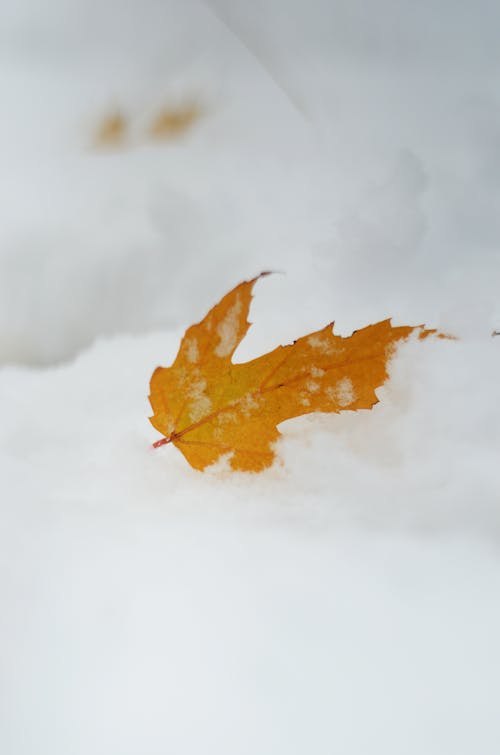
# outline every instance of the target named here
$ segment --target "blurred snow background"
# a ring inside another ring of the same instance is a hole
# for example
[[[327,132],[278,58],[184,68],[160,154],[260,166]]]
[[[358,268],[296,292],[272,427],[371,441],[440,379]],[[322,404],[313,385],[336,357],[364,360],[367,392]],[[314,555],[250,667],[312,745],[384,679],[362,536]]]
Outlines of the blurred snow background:
[[[0,750],[7,755],[118,755],[190,753],[496,755],[500,748],[500,477],[500,341],[489,334],[500,325],[500,91],[499,13],[496,3],[295,1],[73,0],[7,0],[0,8],[1,93],[0,170],[0,412]],[[258,284],[249,334],[237,357],[246,359],[332,320],[341,334],[391,314],[397,322],[426,323],[460,335],[459,342],[410,343],[400,350],[374,412],[301,418],[284,425],[279,465],[259,477],[193,472],[174,449],[149,450],[155,433],[148,423],[147,385],[154,366],[172,361],[182,332],[235,283],[264,269],[285,271]],[[197,102],[203,115],[176,139],[153,141],[147,133],[160,110]],[[118,109],[127,119],[123,145],[97,149],[94,142],[100,122]]]

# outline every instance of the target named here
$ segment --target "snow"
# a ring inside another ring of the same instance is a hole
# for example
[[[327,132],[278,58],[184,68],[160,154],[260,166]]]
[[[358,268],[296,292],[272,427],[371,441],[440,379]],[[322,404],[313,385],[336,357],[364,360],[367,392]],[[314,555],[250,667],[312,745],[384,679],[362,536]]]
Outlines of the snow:
[[[242,307],[241,297],[238,297],[234,305],[228,311],[224,319],[219,324],[216,330],[219,340],[217,345],[214,351],[216,355],[222,358],[227,357],[234,351],[238,341],[238,333],[239,317]]]
[[[500,747],[500,477],[500,339],[490,335],[499,326],[500,101],[496,3],[365,2],[235,2],[19,0],[0,8],[0,74],[5,117],[0,121],[1,196],[0,261],[0,751],[7,755],[270,754],[497,755]],[[170,445],[152,450],[158,435],[149,423],[148,382],[155,367],[172,363],[184,331],[235,284],[268,269],[284,272],[257,282],[251,313],[252,327],[234,358],[243,361],[335,321],[341,335],[392,315],[395,324],[423,324],[455,334],[459,340],[413,340],[399,348],[374,411],[300,417],[283,425],[277,465],[260,475],[232,474],[223,463],[201,475]],[[163,143],[147,138],[151,124],[165,106],[198,102],[202,115],[183,136]],[[91,142],[100,122],[118,108],[128,120],[124,147],[96,150]]]

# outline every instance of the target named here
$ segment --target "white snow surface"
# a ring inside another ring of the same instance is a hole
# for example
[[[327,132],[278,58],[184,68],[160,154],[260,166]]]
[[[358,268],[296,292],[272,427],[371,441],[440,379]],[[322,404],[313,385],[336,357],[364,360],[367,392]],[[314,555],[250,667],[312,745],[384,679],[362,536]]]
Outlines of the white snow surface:
[[[500,340],[490,334],[500,327],[500,65],[497,3],[330,0],[209,0],[205,3],[177,0],[7,0],[0,8],[0,74],[3,114],[0,124],[0,418],[0,752],[4,755],[367,755],[497,755],[500,750]],[[233,474],[222,464],[202,474],[192,470],[174,447],[150,448],[158,436],[149,423],[148,381],[155,366],[171,364],[184,331],[236,283],[265,269],[284,272],[258,282],[251,313],[252,327],[234,359],[246,360],[335,320],[340,334],[392,315],[394,322],[438,327],[459,339],[411,341],[399,349],[374,411],[310,416],[283,424],[276,466],[259,475]],[[148,124],[161,107],[196,100],[204,116],[179,138],[159,144],[146,139]],[[98,123],[116,107],[128,116],[126,146],[97,151],[91,142]]]

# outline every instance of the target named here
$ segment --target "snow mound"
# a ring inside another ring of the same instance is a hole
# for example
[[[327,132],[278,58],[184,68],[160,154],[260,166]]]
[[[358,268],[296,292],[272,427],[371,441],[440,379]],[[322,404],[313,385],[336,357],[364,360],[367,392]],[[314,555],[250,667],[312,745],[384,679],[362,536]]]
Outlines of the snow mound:
[[[500,630],[498,545],[500,536],[499,486],[497,473],[499,412],[498,373],[500,354],[494,342],[411,342],[401,348],[374,411],[302,418],[282,424],[281,463],[260,475],[232,474],[222,468],[196,473],[173,447],[151,450],[155,433],[147,420],[147,384],[152,368],[173,358],[181,332],[101,341],[71,364],[41,372],[10,367],[1,373],[0,469],[3,474],[0,593],[5,596],[0,661],[3,688],[9,691],[0,715],[2,751],[25,755],[47,750],[53,753],[235,753],[377,752],[384,753],[494,753],[500,732],[496,711],[500,662],[496,639]]]

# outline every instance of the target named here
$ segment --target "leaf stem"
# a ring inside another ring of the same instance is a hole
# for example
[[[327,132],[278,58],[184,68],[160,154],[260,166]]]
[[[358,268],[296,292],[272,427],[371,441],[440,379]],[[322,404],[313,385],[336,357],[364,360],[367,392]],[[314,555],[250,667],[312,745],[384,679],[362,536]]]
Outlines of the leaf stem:
[[[153,448],[157,448],[162,446],[171,442],[171,438],[163,437],[163,438],[153,443],[152,446]]]

